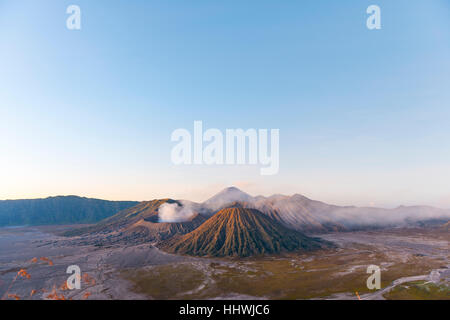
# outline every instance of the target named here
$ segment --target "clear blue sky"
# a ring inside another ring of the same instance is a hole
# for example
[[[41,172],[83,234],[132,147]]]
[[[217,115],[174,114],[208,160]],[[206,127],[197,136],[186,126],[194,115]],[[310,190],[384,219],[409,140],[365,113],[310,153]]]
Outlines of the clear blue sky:
[[[301,193],[312,198],[339,204],[394,206],[402,204],[427,204],[450,208],[450,0],[384,1],[347,0],[339,1],[212,1],[74,0],[68,1],[0,0],[0,199],[72,194],[111,199],[145,200],[160,197],[186,198],[203,200],[222,188],[233,184],[253,194]],[[280,128],[280,173],[274,176],[259,176],[259,167],[175,166],[170,162],[171,132],[178,128],[192,128],[194,120],[202,120],[206,128]],[[71,4],[79,5],[82,12],[82,30],[72,32],[66,28],[66,7]],[[371,31],[366,28],[366,9],[371,3],[381,6],[382,30]]]

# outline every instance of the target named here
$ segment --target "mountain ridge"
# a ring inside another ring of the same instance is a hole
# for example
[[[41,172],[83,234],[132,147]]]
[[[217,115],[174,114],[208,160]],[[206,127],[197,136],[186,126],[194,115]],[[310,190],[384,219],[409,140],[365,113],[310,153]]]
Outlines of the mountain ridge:
[[[116,213],[124,209],[134,206],[140,202],[133,201],[112,201],[69,195],[71,196],[57,196],[44,198],[15,200],[0,200],[0,226],[35,225],[70,224],[95,223]]]
[[[29,225],[99,223],[89,230],[99,229],[109,224],[111,229],[117,229],[135,215],[145,217],[157,214],[159,206],[163,203],[176,203],[180,206],[189,207],[193,213],[198,213],[207,218],[236,201],[241,202],[246,207],[256,209],[277,221],[288,227],[304,233],[318,233],[357,230],[372,228],[436,225],[450,220],[450,210],[436,208],[431,206],[401,206],[391,209],[370,207],[338,206],[310,199],[300,194],[295,194],[291,196],[276,194],[266,197],[260,195],[254,197],[235,187],[231,187],[223,190],[200,204],[186,200],[158,199],[140,202],[132,201],[111,201],[74,196],[60,196],[37,199],[11,200],[0,200],[0,226]]]
[[[311,233],[318,233],[355,230],[365,229],[369,227],[385,227],[408,226],[422,221],[422,225],[427,225],[429,220],[434,225],[433,220],[450,220],[450,210],[441,209],[428,206],[402,206],[392,209],[370,207],[338,206],[315,200],[310,199],[300,194],[295,194],[291,196],[276,194],[268,197],[260,196],[253,197],[235,187],[231,187],[223,190],[201,204],[201,206],[217,210],[225,207],[235,201],[242,201],[246,207],[257,209],[286,226],[302,232]],[[209,215],[215,211],[210,209]]]
[[[93,242],[99,245],[104,245],[118,243],[132,243],[136,244],[151,241],[160,241],[179,234],[185,234],[194,230],[206,221],[206,217],[194,212],[191,217],[182,222],[164,222],[160,221],[159,209],[165,204],[175,204],[181,208],[185,204],[191,203],[167,198],[141,202],[137,205],[119,212],[103,220],[92,226],[77,228],[67,231],[62,235],[71,237],[76,236],[84,237],[89,236],[93,238],[88,242]]]

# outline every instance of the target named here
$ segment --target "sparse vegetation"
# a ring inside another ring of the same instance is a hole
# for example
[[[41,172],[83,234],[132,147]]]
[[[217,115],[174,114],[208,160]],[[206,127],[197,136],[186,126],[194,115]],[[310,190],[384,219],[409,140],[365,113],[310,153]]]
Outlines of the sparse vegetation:
[[[354,296],[356,290],[360,295],[371,292],[366,286],[367,275],[366,270],[367,266],[374,263],[382,266],[382,289],[400,277],[425,274],[440,266],[441,261],[428,258],[411,256],[405,261],[401,261],[397,256],[383,252],[367,246],[357,245],[356,248],[340,250],[325,250],[307,254],[292,253],[281,256],[272,256],[256,258],[231,258],[216,259],[208,263],[206,259],[204,267],[200,268],[196,264],[184,263],[178,266],[170,265],[161,266],[145,271],[128,271],[127,278],[134,282],[138,291],[154,298],[205,299],[226,296],[230,294],[245,295],[262,298],[277,299],[304,299],[327,298],[335,294],[346,293]],[[193,290],[203,283],[204,287],[200,290]]]
[[[194,290],[201,285],[205,277],[203,273],[195,268],[188,264],[178,264],[176,265],[172,265],[158,266],[136,272],[128,271],[123,272],[123,276],[133,281],[136,292],[147,294],[154,299],[173,299],[182,298],[182,294],[188,291]]]
[[[450,300],[450,290],[449,285],[444,283],[440,284],[436,284],[423,281],[417,281],[413,282],[407,283],[397,286],[392,290],[388,293],[383,296],[387,299],[398,300]]]

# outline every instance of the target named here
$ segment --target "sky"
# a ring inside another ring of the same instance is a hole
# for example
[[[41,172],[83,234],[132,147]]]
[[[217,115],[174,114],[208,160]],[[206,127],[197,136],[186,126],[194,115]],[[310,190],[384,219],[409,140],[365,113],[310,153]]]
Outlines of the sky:
[[[72,0],[68,1],[0,0],[0,199],[36,198],[59,195],[76,195],[114,200],[148,200],[167,197],[202,201],[232,184],[253,195],[299,194],[333,204],[390,207],[421,204],[450,208],[450,4],[449,0],[409,1],[403,0],[281,1],[234,1]],[[280,169],[277,175],[260,176],[260,166],[174,165],[170,156],[174,143],[169,139],[176,128],[193,129],[194,120],[201,120],[205,128],[280,129]],[[381,30],[368,30],[366,8],[373,3],[381,8]],[[67,7],[73,4],[81,8],[81,30],[66,29]]]

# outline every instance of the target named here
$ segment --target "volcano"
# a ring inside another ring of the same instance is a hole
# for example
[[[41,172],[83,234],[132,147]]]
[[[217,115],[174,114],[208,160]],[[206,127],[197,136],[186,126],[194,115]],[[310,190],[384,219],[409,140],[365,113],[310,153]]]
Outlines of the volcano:
[[[92,236],[95,243],[104,245],[108,244],[121,243],[134,244],[164,240],[176,235],[186,234],[194,230],[204,222],[206,218],[195,212],[188,220],[181,222],[160,222],[159,215],[159,208],[164,204],[175,204],[180,207],[184,205],[192,205],[187,201],[178,201],[170,199],[159,199],[150,201],[142,202],[135,206],[122,211],[104,220],[93,226],[71,230],[65,233],[66,236]]]
[[[329,218],[327,213],[331,212],[339,207],[312,200],[298,194],[293,196],[275,195],[269,197],[259,196],[253,197],[235,187],[231,187],[223,190],[201,204],[205,215],[211,215],[221,209],[229,207],[231,203],[239,202],[244,207],[258,210],[279,223],[290,229],[294,229],[302,233],[320,233],[338,231],[344,231],[345,227]]]
[[[223,190],[212,197],[203,203],[203,206],[217,212],[217,210],[224,208],[235,202],[239,202],[244,203],[251,202],[253,198],[248,194],[235,187],[230,187]]]
[[[308,237],[297,231],[287,228],[256,209],[244,208],[238,204],[231,207],[223,209],[218,212],[195,230],[182,236],[175,237],[161,244],[161,248],[168,252],[198,256],[215,256],[219,257],[228,256],[238,256],[243,257],[266,254],[273,254],[284,252],[301,250],[306,251],[326,247],[328,244],[320,240]]]

